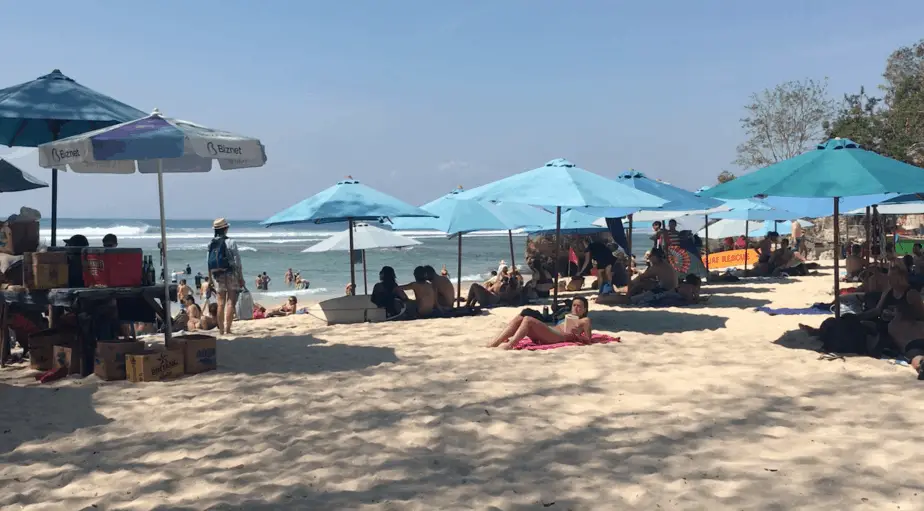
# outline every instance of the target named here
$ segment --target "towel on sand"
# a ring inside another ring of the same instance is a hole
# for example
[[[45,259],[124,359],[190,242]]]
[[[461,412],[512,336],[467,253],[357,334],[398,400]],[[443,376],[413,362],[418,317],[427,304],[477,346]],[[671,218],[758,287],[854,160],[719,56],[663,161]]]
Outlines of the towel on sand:
[[[529,337],[525,337],[513,348],[516,350],[527,350],[531,351],[542,350],[549,350],[563,347],[578,346],[586,345],[584,343],[574,342],[565,342],[553,344],[535,344]],[[603,344],[615,342],[620,342],[620,338],[611,336],[604,334],[592,334],[591,341],[589,344]]]
[[[772,316],[781,315],[826,315],[831,314],[830,304],[817,303],[810,307],[802,308],[774,308],[762,306],[754,309],[757,311],[764,312]]]

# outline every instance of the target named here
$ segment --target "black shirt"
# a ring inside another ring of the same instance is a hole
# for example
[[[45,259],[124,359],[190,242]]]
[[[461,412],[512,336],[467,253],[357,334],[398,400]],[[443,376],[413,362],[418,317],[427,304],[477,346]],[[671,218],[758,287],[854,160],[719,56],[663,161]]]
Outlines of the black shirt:
[[[603,243],[597,242],[591,242],[585,251],[590,253],[592,260],[596,261],[598,269],[600,268],[615,264],[617,260],[613,254]]]

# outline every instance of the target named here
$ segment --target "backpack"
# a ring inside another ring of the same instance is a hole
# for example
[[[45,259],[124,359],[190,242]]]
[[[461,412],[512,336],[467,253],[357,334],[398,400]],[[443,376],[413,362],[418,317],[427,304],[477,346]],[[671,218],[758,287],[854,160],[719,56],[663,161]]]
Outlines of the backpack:
[[[224,237],[216,237],[210,242],[208,254],[208,270],[210,274],[222,274],[232,269],[229,252]]]

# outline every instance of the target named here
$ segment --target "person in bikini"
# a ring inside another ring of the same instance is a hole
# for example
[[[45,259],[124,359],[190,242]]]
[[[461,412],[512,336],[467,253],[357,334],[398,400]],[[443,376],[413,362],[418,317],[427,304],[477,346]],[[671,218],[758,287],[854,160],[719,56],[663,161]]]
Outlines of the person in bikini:
[[[183,300],[186,309],[188,320],[186,328],[189,331],[194,331],[198,329],[201,317],[202,316],[201,309],[197,304],[193,295],[189,293]]]
[[[570,331],[565,331],[565,321],[553,326],[548,325],[533,317],[527,316],[517,316],[511,320],[501,333],[486,346],[493,348],[500,347],[508,350],[514,348],[520,340],[528,336],[535,344],[553,344],[565,342],[580,342],[587,343],[591,342],[592,333],[591,320],[587,317],[588,309],[588,303],[586,298],[578,296],[572,300],[571,313],[580,318]]]
[[[270,310],[265,313],[265,318],[276,317],[280,317],[289,316],[295,314],[297,310],[297,298],[294,296],[289,296],[286,303],[280,306]]]

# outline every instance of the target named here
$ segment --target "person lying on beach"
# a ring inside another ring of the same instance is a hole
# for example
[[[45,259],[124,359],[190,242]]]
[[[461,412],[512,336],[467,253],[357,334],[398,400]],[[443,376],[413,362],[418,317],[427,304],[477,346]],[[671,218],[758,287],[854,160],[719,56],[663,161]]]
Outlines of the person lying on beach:
[[[430,317],[437,306],[437,294],[433,286],[427,279],[427,273],[423,266],[419,266],[414,269],[413,273],[415,281],[400,287],[401,291],[406,291],[411,290],[414,294],[414,299],[406,301],[407,312],[409,317],[420,318],[425,318]]]
[[[589,343],[592,335],[591,320],[587,317],[588,303],[586,298],[578,296],[573,299],[571,313],[579,318],[578,322],[574,325],[570,331],[565,331],[565,320],[553,327],[531,316],[516,316],[501,332],[487,347],[500,347],[508,350],[513,348],[519,341],[528,336],[535,344],[554,344],[564,342],[580,342]]]
[[[377,307],[385,309],[387,317],[393,317],[399,315],[404,308],[404,303],[408,301],[408,297],[397,283],[395,271],[391,266],[384,266],[379,273],[380,282],[376,283],[372,291],[370,299]]]
[[[286,303],[270,310],[265,313],[265,318],[276,317],[280,317],[289,316],[295,314],[297,310],[297,298],[294,296],[289,296]]]
[[[866,344],[881,346],[887,345],[896,349],[910,361],[911,365],[918,374],[918,379],[924,379],[924,304],[924,297],[909,285],[907,269],[901,264],[895,264],[889,270],[888,276],[890,287],[882,296],[876,307],[853,317],[830,318],[818,329],[800,324],[799,328],[811,335],[822,337],[831,324],[840,321],[859,320],[862,324],[871,326],[870,331],[878,333],[878,342]],[[877,357],[878,353],[871,352],[866,353]]]
[[[667,260],[665,253],[660,249],[652,249],[648,255],[649,265],[647,269],[635,279],[630,282],[627,289],[627,296],[633,296],[638,295],[648,292],[655,293],[675,290],[678,285],[678,280],[676,272],[672,266]]]
[[[432,266],[426,265],[424,269],[426,273],[426,277],[433,287],[437,295],[437,304],[439,308],[449,309],[453,307],[455,296],[455,289],[450,279],[446,276],[438,274]]]
[[[473,284],[469,289],[466,302],[466,307],[473,307],[477,304],[486,307],[502,304],[509,305],[519,305],[521,301],[521,290],[518,278],[507,275],[499,275],[496,281],[492,284],[487,286],[483,286],[479,284]]]
[[[707,302],[707,298],[700,298],[702,280],[696,275],[690,274],[678,285],[677,290],[652,293],[648,292],[630,297],[624,294],[614,293],[606,295],[601,295],[596,298],[596,303],[603,305],[634,305],[658,307],[678,307]]]

